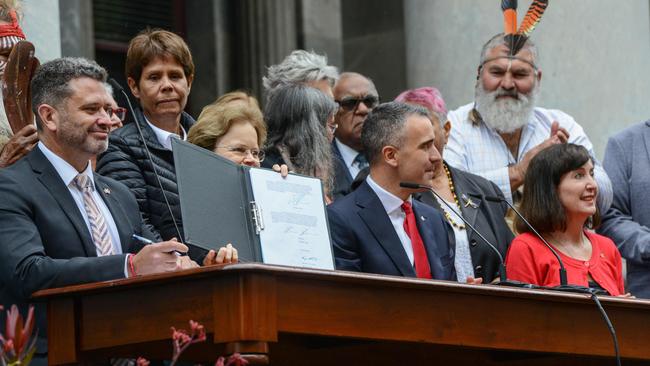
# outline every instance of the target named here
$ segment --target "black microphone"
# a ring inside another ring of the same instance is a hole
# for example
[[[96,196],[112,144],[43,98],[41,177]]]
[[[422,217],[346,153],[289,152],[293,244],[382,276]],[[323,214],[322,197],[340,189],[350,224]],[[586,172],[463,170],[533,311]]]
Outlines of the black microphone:
[[[454,213],[472,230],[496,253],[499,259],[500,263],[499,267],[500,279],[499,285],[516,287],[537,288],[537,286],[516,281],[510,281],[507,279],[506,266],[503,257],[496,247],[491,243],[472,225],[459,213],[450,205],[430,186],[409,182],[400,182],[400,187],[414,189],[425,189],[431,192],[448,208]]]
[[[469,194],[476,197],[483,198],[488,201],[500,203],[505,202],[536,236],[538,237],[553,254],[556,258],[559,263],[560,267],[560,286],[568,286],[566,270],[562,261],[558,253],[554,249],[543,237],[525,218],[514,206],[504,198],[495,196],[481,196]]]
[[[159,175],[144,137],[138,116],[135,112],[131,102],[128,96],[121,85],[114,79],[110,78],[108,81],[111,86],[116,90],[122,93],[125,97],[130,111],[133,116],[134,120],[139,136],[141,139],[148,159],[151,165],[159,187],[160,187],[165,203],[171,217],[179,241],[184,242],[184,238],[182,237],[176,220],[164,189]]]

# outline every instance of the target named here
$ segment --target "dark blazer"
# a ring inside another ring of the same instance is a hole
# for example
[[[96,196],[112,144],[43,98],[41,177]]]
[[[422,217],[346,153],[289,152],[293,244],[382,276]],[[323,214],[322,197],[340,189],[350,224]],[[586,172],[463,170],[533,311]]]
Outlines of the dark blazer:
[[[344,161],[335,140],[331,143],[332,149],[332,162],[334,169],[334,186],[332,194],[333,199],[335,200],[348,194],[351,190],[351,185],[354,178],[351,174]]]
[[[366,181],[358,189],[328,206],[328,216],[337,269],[409,277],[417,277],[414,268],[410,262],[384,208],[379,199]],[[419,231],[424,243],[429,261],[433,279],[450,280],[454,279],[454,269],[453,252],[448,242],[447,225],[439,211],[413,200],[413,207]]]
[[[98,257],[91,236],[80,211],[69,191],[56,171],[38,147],[11,167],[0,170],[0,275],[0,298],[3,305],[17,304],[25,315],[31,293],[41,289],[123,278],[126,254]],[[137,251],[140,246],[131,239],[133,233],[155,240],[159,239],[142,220],[135,197],[125,186],[111,179],[94,174],[97,190],[110,210],[118,230],[123,252]],[[36,308],[36,325],[39,334],[38,352],[46,351],[46,319],[44,306],[40,303]]]
[[[141,109],[135,108],[145,141],[151,153],[153,162],[165,192],[163,194],[152,168],[152,163],[147,156],[135,122],[127,124],[109,135],[109,145],[107,150],[97,158],[97,172],[125,184],[136,196],[142,216],[155,228],[163,239],[168,240],[174,237],[178,237],[172,218],[166,204],[164,194],[169,202],[180,231],[181,238],[176,238],[182,241],[183,229],[179,197],[172,151],[165,149],[159,142],[154,132],[146,122]],[[192,117],[183,112],[180,123],[187,133],[194,123]],[[203,253],[191,247],[190,256],[196,259]]]
[[[448,165],[457,196],[461,205],[461,213],[486,239],[496,247],[505,259],[506,252],[514,236],[504,219],[508,206],[504,203],[496,203],[485,201],[475,196],[494,196],[503,197],[503,193],[493,182],[481,177],[452,167]],[[498,274],[500,262],[498,256],[480,238],[476,233],[470,230],[469,237],[470,253],[476,277],[482,277],[485,283],[491,282]],[[415,199],[441,210],[440,206],[431,192],[423,192],[412,195]],[[368,175],[369,169],[364,169],[358,175],[352,184],[353,191],[360,186]],[[450,241],[455,254],[455,240],[453,230],[449,229]],[[467,200],[471,200],[471,205],[467,204]]]
[[[463,217],[468,221],[491,243],[497,248],[504,258],[510,243],[515,238],[504,219],[507,210],[506,203],[496,203],[483,200],[475,196],[497,196],[503,198],[503,192],[492,182],[479,176],[448,166],[453,181],[456,194],[459,200]],[[475,277],[482,277],[485,283],[491,282],[498,274],[500,261],[495,252],[470,228],[468,237],[472,262],[474,267]],[[422,202],[441,210],[440,205],[431,192],[423,192],[413,196]],[[455,240],[452,241],[455,250]]]

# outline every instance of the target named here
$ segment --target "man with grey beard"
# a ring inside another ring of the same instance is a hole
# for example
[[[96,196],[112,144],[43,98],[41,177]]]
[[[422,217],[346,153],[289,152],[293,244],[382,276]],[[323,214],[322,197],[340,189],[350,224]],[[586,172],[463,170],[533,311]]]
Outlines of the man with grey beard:
[[[496,183],[510,202],[516,201],[516,192],[522,186],[529,163],[535,155],[545,148],[554,144],[570,142],[584,146],[595,159],[595,177],[599,188],[598,201],[600,212],[604,212],[611,204],[612,196],[611,182],[600,164],[595,158],[592,144],[582,128],[572,117],[561,111],[536,107],[542,73],[536,63],[537,49],[529,38],[517,55],[512,56],[503,34],[495,36],[483,46],[475,89],[475,102],[460,107],[449,113],[448,117],[452,125],[449,141],[445,149],[445,159],[453,166],[484,177]]]

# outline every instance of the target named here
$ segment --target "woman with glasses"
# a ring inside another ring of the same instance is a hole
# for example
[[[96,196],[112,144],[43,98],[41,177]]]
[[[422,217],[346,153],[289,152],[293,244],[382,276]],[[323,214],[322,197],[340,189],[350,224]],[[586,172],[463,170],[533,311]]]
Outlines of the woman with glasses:
[[[292,172],[321,179],[327,198],[331,190],[333,176],[332,171],[332,160],[331,146],[328,139],[333,126],[328,127],[328,123],[332,126],[334,116],[337,110],[337,105],[332,99],[317,89],[303,85],[288,85],[278,89],[271,95],[265,110],[265,116],[268,128],[268,139],[265,146],[266,156],[262,166],[271,168],[274,164],[286,164]]]
[[[264,151],[260,150],[266,138],[266,127],[257,100],[244,92],[238,91],[224,94],[214,102],[204,107],[196,123],[190,130],[188,134],[188,141],[213,152],[238,164],[255,167],[259,167],[265,156]]]

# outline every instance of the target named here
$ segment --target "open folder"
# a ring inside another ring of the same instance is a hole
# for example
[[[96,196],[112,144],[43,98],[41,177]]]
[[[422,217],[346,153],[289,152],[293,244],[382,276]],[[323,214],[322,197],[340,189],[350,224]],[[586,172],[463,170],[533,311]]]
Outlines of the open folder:
[[[269,170],[238,165],[209,151],[178,139],[173,139],[172,144],[183,223],[185,240],[188,244],[207,249],[217,249],[231,242],[238,250],[240,261],[326,269],[335,269],[321,180],[315,178],[292,174],[283,179],[279,173]]]

